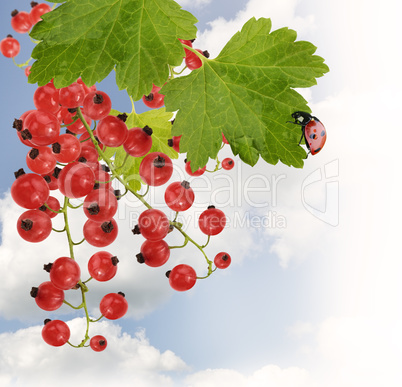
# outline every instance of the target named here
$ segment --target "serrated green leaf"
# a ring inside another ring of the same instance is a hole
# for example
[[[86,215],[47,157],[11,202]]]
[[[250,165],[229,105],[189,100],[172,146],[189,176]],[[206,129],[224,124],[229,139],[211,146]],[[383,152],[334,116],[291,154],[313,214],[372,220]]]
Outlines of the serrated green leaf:
[[[291,119],[291,113],[298,110],[310,112],[306,100],[292,88],[309,87],[316,84],[316,78],[321,76],[329,70],[320,57],[313,55],[316,50],[315,46],[308,42],[302,41],[295,42],[297,32],[284,28],[271,32],[271,19],[261,18],[257,20],[253,17],[243,27],[241,31],[235,34],[223,49],[217,58],[210,60],[203,58],[203,66],[185,77],[177,78],[165,85],[161,91],[165,96],[165,105],[168,111],[178,111],[172,131],[173,135],[182,135],[180,145],[181,151],[186,152],[194,170],[205,165],[209,158],[215,158],[221,145],[223,132],[229,142],[234,154],[239,156],[246,164],[254,165],[260,156],[269,163],[276,164],[279,160],[288,166],[302,167],[306,154],[303,148],[298,145],[301,135],[300,126],[287,123]]]
[[[32,66],[29,82],[42,85],[54,78],[55,87],[66,87],[80,76],[88,86],[103,80],[116,65],[116,81],[119,88],[124,89],[136,100],[149,93],[153,83],[161,87],[169,77],[168,65],[177,66],[183,62],[184,50],[177,38],[190,39],[195,38],[197,19],[172,0],[69,0],[44,16],[44,20],[36,25],[31,32],[31,38],[42,41],[33,49],[32,56],[36,60]]]
[[[128,115],[126,122],[127,127],[130,129],[134,127],[143,127],[147,125],[153,130],[152,139],[152,146],[150,152],[161,152],[167,155],[172,159],[178,159],[178,153],[168,146],[168,141],[171,137],[171,123],[172,113],[166,111],[165,107],[160,109],[155,109],[139,114],[132,113]],[[141,162],[144,157],[134,157],[130,156],[126,159],[127,154],[122,146],[117,148],[107,148],[105,153],[110,159],[114,154],[114,163],[116,167],[123,166],[117,170],[119,173],[133,190],[138,191],[141,189],[141,179],[139,175],[139,167]],[[110,113],[114,115],[120,114],[120,112],[114,110]]]

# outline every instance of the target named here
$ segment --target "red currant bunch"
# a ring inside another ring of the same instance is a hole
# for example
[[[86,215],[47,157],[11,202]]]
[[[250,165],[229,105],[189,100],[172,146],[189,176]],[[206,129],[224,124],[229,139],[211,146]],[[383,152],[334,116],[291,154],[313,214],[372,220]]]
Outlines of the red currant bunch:
[[[18,170],[11,188],[11,197],[24,210],[17,220],[17,230],[22,239],[31,243],[39,243],[50,237],[53,232],[66,232],[70,255],[55,257],[53,262],[44,264],[44,269],[48,274],[48,279],[37,286],[32,287],[30,293],[39,308],[47,312],[66,307],[87,310],[85,293],[89,291],[88,281],[92,279],[99,282],[109,281],[117,276],[119,259],[111,252],[99,249],[87,259],[88,279],[82,278],[81,264],[74,255],[74,247],[82,243],[101,249],[112,245],[118,237],[118,224],[114,218],[118,212],[119,199],[129,192],[146,207],[139,215],[137,224],[132,230],[133,234],[141,235],[143,239],[136,257],[138,262],[152,268],[161,267],[176,259],[172,249],[185,247],[189,243],[193,244],[207,260],[207,274],[198,277],[194,267],[188,264],[172,264],[173,268],[167,271],[170,287],[179,292],[191,290],[199,279],[208,277],[217,269],[229,266],[231,259],[228,253],[219,253],[212,262],[208,259],[204,250],[212,236],[219,234],[225,226],[226,218],[222,211],[211,206],[200,215],[198,222],[200,230],[209,237],[204,246],[191,238],[178,218],[192,207],[197,196],[188,180],[170,181],[174,171],[173,161],[166,153],[156,150],[160,148],[160,134],[147,125],[128,128],[126,124],[128,117],[125,113],[114,115],[111,109],[112,103],[107,93],[88,86],[80,79],[61,89],[55,87],[52,81],[36,89],[33,96],[34,109],[25,112],[12,123],[19,139],[27,148],[26,164],[30,171]],[[65,321],[46,319],[42,332],[43,341],[53,346],[61,346],[67,343],[74,347],[89,347],[99,353],[107,348],[107,339],[102,335],[86,336],[78,346],[70,343],[70,329]],[[166,210],[154,208],[145,200],[145,194],[141,195],[130,186],[128,176],[122,173],[125,162],[138,164],[138,173],[142,183],[153,189],[166,185],[163,189]],[[129,306],[123,292],[113,292],[105,295],[99,303],[100,318],[93,319],[86,313],[87,325],[103,318],[115,320],[126,316]],[[80,211],[87,217],[82,226],[82,241],[72,241],[69,222],[70,211]],[[160,89],[154,85],[151,93],[142,99],[149,107],[157,108],[163,105],[163,95],[159,93]],[[2,53],[11,57],[17,54],[20,45],[11,37],[7,37],[1,44]],[[36,23],[47,9],[39,4],[32,7],[30,22]],[[74,307],[68,301],[70,293],[77,290],[82,292],[82,304]],[[119,159],[124,160],[122,165],[116,167],[116,161],[104,152],[105,148],[118,148]],[[193,178],[206,173],[206,166],[193,171],[187,159],[184,170]],[[167,235],[172,232],[185,238],[182,246],[171,246]],[[173,136],[167,144],[179,153],[181,136]],[[53,220],[58,216],[64,220],[64,229],[58,230],[53,227]],[[51,190],[58,191],[64,198],[63,203],[50,194]],[[19,13],[19,27],[22,31],[24,20],[28,20],[23,13]],[[80,199],[82,204],[75,206],[71,201]],[[174,218],[169,220],[168,212],[175,213]],[[185,54],[190,57],[193,53],[187,49]],[[229,165],[225,158],[221,166]],[[190,48],[192,41],[184,43]]]

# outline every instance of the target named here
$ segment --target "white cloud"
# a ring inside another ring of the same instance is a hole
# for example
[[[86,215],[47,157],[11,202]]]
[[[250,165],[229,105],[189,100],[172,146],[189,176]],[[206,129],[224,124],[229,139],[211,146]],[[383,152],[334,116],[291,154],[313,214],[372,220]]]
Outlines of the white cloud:
[[[295,8],[299,0],[276,0],[272,1],[260,0],[249,0],[243,9],[237,13],[235,18],[230,20],[220,17],[208,23],[210,28],[197,34],[197,39],[194,44],[195,48],[207,49],[211,55],[211,58],[215,58],[230,39],[237,31],[241,30],[242,26],[252,17],[261,18],[259,17],[271,18],[273,25],[273,30],[287,26],[301,33],[305,31],[310,31],[314,29],[314,17],[310,15],[303,18],[295,15]]]
[[[400,360],[402,356],[402,336],[400,330],[402,319],[392,321],[381,317],[363,316],[350,316],[346,317],[332,317],[327,319],[321,324],[317,333],[317,357],[325,356],[317,376],[327,381],[326,386],[333,387],[341,385],[347,387],[362,386],[375,387],[382,385],[395,387],[400,385],[402,381],[400,370]]]
[[[287,328],[287,331],[290,336],[296,338],[301,338],[307,335],[312,333],[314,331],[313,326],[310,322],[302,321],[297,321],[291,326]]]
[[[182,7],[187,8],[202,8],[211,3],[213,1],[211,0],[178,0],[177,3],[179,3]]]
[[[61,387],[77,384],[89,386],[99,386],[109,385],[150,387],[155,386],[174,386],[169,372],[182,372],[188,368],[182,360],[169,350],[162,353],[149,343],[144,331],[139,331],[133,336],[121,332],[121,328],[116,324],[106,321],[96,322],[96,334],[104,335],[108,342],[107,347],[103,352],[98,353],[89,348],[76,349],[66,345],[59,348],[52,347],[43,342],[41,335],[42,326],[35,326],[12,333],[0,333],[0,381],[2,386],[22,386],[32,387],[50,385],[56,382]],[[72,333],[71,341],[80,342],[85,331],[85,320],[79,318],[67,322]]]
[[[190,376],[186,380],[186,387],[263,387],[267,386],[278,387],[313,387],[313,382],[307,370],[296,367],[291,367],[283,369],[275,365],[267,365],[256,371],[252,374],[248,376],[236,371],[227,369],[210,369],[198,372]]]

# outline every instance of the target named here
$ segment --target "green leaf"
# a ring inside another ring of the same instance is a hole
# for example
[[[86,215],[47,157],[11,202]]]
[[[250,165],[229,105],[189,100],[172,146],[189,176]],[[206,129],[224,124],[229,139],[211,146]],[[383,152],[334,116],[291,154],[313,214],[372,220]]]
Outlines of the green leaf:
[[[165,105],[168,111],[178,111],[172,131],[172,135],[182,135],[180,146],[182,152],[186,152],[194,170],[205,165],[209,158],[215,158],[221,146],[223,132],[230,144],[232,151],[248,164],[253,165],[257,162],[260,156],[268,163],[275,164],[279,161],[289,166],[302,167],[306,154],[303,148],[298,145],[302,133],[299,126],[286,122],[292,119],[291,114],[296,111],[310,111],[304,98],[293,89],[316,85],[316,78],[321,76],[329,70],[321,57],[313,55],[317,48],[313,44],[303,41],[296,42],[296,31],[284,28],[271,32],[271,19],[261,18],[257,20],[253,17],[243,27],[241,31],[235,34],[223,49],[217,58],[210,60],[203,57],[203,66],[187,76],[174,79],[166,84],[160,92],[165,95]]]
[[[80,76],[87,85],[91,85],[104,79],[116,67],[116,81],[119,88],[124,89],[137,100],[150,92],[153,83],[161,87],[169,77],[168,65],[177,66],[183,62],[184,50],[177,38],[194,39],[197,31],[194,25],[197,21],[193,15],[183,10],[174,0],[69,0],[44,16],[44,20],[33,27],[31,38],[42,41],[33,49],[32,56],[36,60],[32,66],[29,82],[42,85],[54,78],[55,87],[66,87]]]
[[[152,128],[153,132],[152,137],[152,147],[150,152],[163,152],[172,159],[178,159],[178,153],[168,146],[168,141],[171,137],[171,123],[172,113],[166,112],[165,108],[151,110],[140,114],[131,113],[126,120],[126,124],[129,129],[136,127],[143,127],[147,125]],[[139,167],[141,162],[144,157],[135,157],[129,156],[125,162],[127,154],[122,146],[117,148],[107,148],[104,153],[108,157],[115,157],[114,163],[116,167],[123,165],[123,167],[118,169],[119,173],[134,191],[140,191],[142,182],[139,173]],[[116,115],[121,114],[115,110],[110,113]]]

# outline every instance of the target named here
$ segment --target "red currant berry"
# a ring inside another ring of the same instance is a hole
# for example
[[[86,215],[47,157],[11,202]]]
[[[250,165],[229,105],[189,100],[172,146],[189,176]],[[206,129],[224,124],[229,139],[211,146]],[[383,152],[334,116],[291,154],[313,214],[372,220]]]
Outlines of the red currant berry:
[[[13,35],[8,35],[7,37],[3,39],[0,43],[0,50],[3,55],[8,58],[12,58],[18,55],[20,51],[20,43],[16,39],[11,36]]]
[[[128,309],[128,304],[123,293],[119,292],[120,293],[109,293],[103,297],[100,303],[100,310],[102,315],[106,318],[111,320],[115,320],[123,317],[126,313]]]
[[[199,218],[199,227],[203,233],[210,236],[219,234],[224,228],[226,224],[226,218],[224,214],[221,210],[217,209],[213,206],[209,206],[208,209],[202,212]]]
[[[28,138],[32,143],[38,146],[44,146],[52,144],[56,141],[60,134],[60,124],[57,118],[54,114],[41,110],[36,110],[31,113],[25,118],[24,123],[24,130],[27,129],[31,138]]]
[[[112,116],[110,115],[99,121],[97,128],[97,135],[100,141],[105,145],[111,147],[118,147],[122,145],[126,139],[128,134],[128,130],[126,125],[123,119],[119,116]]]
[[[82,146],[90,146],[95,148],[95,146],[91,139],[90,140],[90,135],[86,130],[86,132],[82,134],[79,138],[80,142],[81,142]],[[97,136],[97,132],[96,130],[92,132],[100,148],[103,149],[103,145],[99,140]]]
[[[70,330],[67,324],[60,320],[47,320],[42,330],[42,337],[45,342],[50,345],[58,347],[63,345],[69,340],[70,336]]]
[[[182,135],[178,136],[173,136],[171,140],[170,138],[168,141],[168,145],[173,148],[176,152],[180,153],[180,142]]]
[[[89,194],[93,189],[95,182],[95,176],[93,170],[89,166],[84,163],[78,162],[73,162],[64,167],[59,174],[58,179],[58,186],[61,193],[65,196],[72,198],[77,198],[85,196]]]
[[[168,233],[170,225],[167,216],[161,211],[157,209],[148,209],[143,211],[139,217],[138,222],[139,227],[141,235],[146,239],[151,241],[155,241],[163,239]]]
[[[100,120],[108,116],[112,108],[112,104],[109,96],[105,92],[99,91],[92,91],[87,94],[84,100],[83,105],[84,110],[87,116],[94,120]]]
[[[14,30],[19,33],[24,33],[28,32],[31,28],[32,27],[32,23],[31,21],[28,13],[24,11],[20,11],[14,10],[11,14],[12,18],[11,19],[11,25]]]
[[[88,269],[90,276],[94,278],[95,280],[103,282],[112,279],[115,275],[117,271],[117,265],[119,261],[117,257],[105,251],[99,251],[92,255],[88,262]]]
[[[32,8],[29,14],[30,20],[32,24],[33,25],[34,25],[41,20],[42,15],[51,11],[51,7],[48,4],[42,3],[39,4],[35,2],[31,2]]]
[[[40,284],[37,288],[33,287],[31,291],[31,296],[35,298],[35,301],[39,308],[48,311],[52,311],[56,310],[62,306],[64,299],[64,291],[55,287],[51,281],[47,281]]]
[[[32,66],[27,66],[24,70],[24,74],[25,74],[27,78],[31,72],[31,70]]]
[[[235,164],[233,160],[234,159],[229,158],[225,158],[222,162],[222,168],[225,170],[229,170],[233,169],[233,168]]]
[[[56,287],[63,290],[68,290],[72,288],[79,282],[81,273],[80,268],[76,261],[69,257],[60,257],[54,261],[54,263],[49,265],[50,267],[50,280],[53,284]],[[45,270],[49,268],[45,265],[46,266]]]
[[[102,169],[99,169],[95,170],[95,178],[99,185],[99,187],[103,187],[105,189],[111,189],[112,187],[111,177],[109,173]]]
[[[224,144],[229,144],[229,143],[223,133],[222,134],[222,140]]]
[[[77,160],[81,159],[79,158],[84,158],[87,162],[88,163],[94,163],[98,162],[99,154],[95,147],[90,145],[91,144],[83,144],[82,148],[81,146],[81,151],[79,155],[76,159]]]
[[[206,166],[200,168],[193,172],[190,165],[191,162],[186,160],[185,161],[185,170],[188,175],[193,176],[201,176],[206,170]]]
[[[26,127],[24,125],[25,119],[29,114],[36,111],[37,110],[28,110],[21,115],[19,119],[14,120],[13,127],[17,130],[17,134],[19,138],[20,141],[25,145],[29,147],[34,147],[35,145],[30,141],[28,137],[31,137],[30,134],[31,133],[27,134],[25,130],[22,130]]]
[[[184,211],[190,208],[194,201],[195,196],[193,191],[190,185],[186,180],[182,182],[175,182],[169,185],[166,189],[164,197],[166,203],[168,207],[174,211]]]
[[[20,236],[25,240],[32,243],[37,243],[42,241],[46,239],[50,234],[52,230],[52,224],[51,220],[49,216],[43,212],[36,209],[37,210],[30,210],[26,211],[18,218],[17,225],[17,230]]]
[[[224,269],[228,267],[229,266],[231,262],[231,258],[229,254],[224,252],[220,252],[215,256],[214,261],[215,266],[220,269]]]
[[[83,207],[85,215],[90,219],[96,222],[100,222],[102,223],[111,219],[116,213],[118,207],[118,203],[115,195],[109,189],[102,188],[94,190],[87,195],[84,202]]]
[[[146,240],[141,247],[141,252],[137,257],[138,261],[147,265],[151,267],[160,267],[166,263],[170,256],[170,250],[168,244],[164,240],[152,241]]]
[[[192,42],[191,40],[187,40],[179,39],[179,40],[181,43],[190,47],[194,47],[192,46]],[[190,51],[188,49],[184,47],[185,53],[186,57]]]
[[[37,209],[45,203],[49,196],[49,189],[48,185],[44,179],[40,176],[32,173],[24,174],[17,177],[17,178],[13,183],[11,187],[11,195],[15,203],[24,208],[29,209]]]
[[[90,92],[98,90],[97,89],[95,85],[89,87],[83,82],[81,78],[78,78],[77,81],[83,88],[85,92],[85,95],[88,95]]]
[[[151,136],[153,132],[151,128],[147,126],[143,128],[138,127],[130,129],[128,133],[127,137],[123,145],[125,152],[134,157],[141,157],[147,154],[150,150],[152,146],[152,138]]]
[[[45,204],[50,208],[48,208],[44,205],[43,205],[40,207],[38,209],[46,214],[51,218],[53,218],[58,215],[55,211],[59,211],[61,207],[58,199],[50,195]],[[52,209],[53,211],[49,210]]]
[[[186,65],[190,70],[194,70],[201,67],[203,63],[201,59],[193,52],[189,50],[187,50],[185,61]],[[196,49],[199,53],[208,58],[210,56],[209,55],[208,51],[203,51],[199,49]]]
[[[63,163],[69,163],[77,159],[81,152],[81,144],[79,140],[74,135],[68,134],[63,134],[58,137],[56,142],[52,146],[52,151],[54,156],[58,162]]]
[[[39,110],[43,110],[55,114],[59,111],[60,106],[59,103],[59,90],[55,88],[52,82],[49,82],[48,84],[41,86],[36,89],[34,93],[33,100],[35,107]]]
[[[107,345],[107,341],[104,336],[98,335],[94,336],[90,339],[90,347],[96,352],[100,352],[106,349]]]
[[[73,133],[78,134],[86,133],[87,131],[86,127],[85,127],[83,122],[79,118],[75,120],[76,112],[71,113],[67,111],[67,112],[64,116],[63,121],[67,126],[68,124],[68,130]],[[88,126],[92,125],[92,120],[83,113],[83,116]]]
[[[146,106],[153,109],[162,107],[164,104],[164,95],[158,93],[161,89],[162,88],[154,85],[153,86],[151,92],[151,93],[142,97],[142,100]]]
[[[26,157],[26,163],[29,169],[33,172],[40,174],[45,174],[49,173],[55,169],[56,165],[56,160],[50,148],[48,147],[40,146],[31,149],[28,153]]]
[[[186,45],[190,47],[192,47],[192,41],[190,40],[178,39],[181,43]]]
[[[169,180],[173,173],[173,165],[172,161],[166,154],[159,152],[153,152],[144,157],[144,158],[141,162],[139,170],[139,174],[145,183],[151,186],[159,186],[165,184]]]
[[[93,246],[98,247],[104,247],[109,245],[117,238],[118,230],[117,222],[113,219],[102,223],[91,221],[93,220],[88,219],[83,227],[83,233],[87,243]]]
[[[190,266],[185,264],[181,264],[174,267],[171,271],[167,273],[169,279],[169,283],[172,288],[177,291],[185,291],[191,289],[195,284],[197,279],[195,270]]]
[[[66,87],[59,89],[59,103],[63,106],[69,108],[75,108],[81,106],[84,100],[85,96],[85,92],[82,86],[79,83],[75,82],[70,85]]]
[[[44,179],[48,186],[49,190],[58,190],[58,180],[55,175],[59,176],[58,175],[57,171],[61,171],[60,170],[57,166],[52,173],[42,175],[43,179]]]

